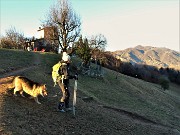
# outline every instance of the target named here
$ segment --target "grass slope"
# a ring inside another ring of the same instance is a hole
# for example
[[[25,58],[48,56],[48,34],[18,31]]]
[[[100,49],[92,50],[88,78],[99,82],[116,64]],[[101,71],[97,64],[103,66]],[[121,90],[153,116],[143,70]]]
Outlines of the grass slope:
[[[0,49],[0,73],[3,73],[11,71],[19,68],[26,67],[32,65],[32,61],[34,60],[33,54],[28,52],[22,51],[12,50],[4,49]]]
[[[123,75],[119,73],[117,80],[116,77],[117,72],[104,68],[105,75],[103,79],[98,79],[92,78],[87,76],[79,75],[78,86],[78,91],[87,96],[90,96],[94,98],[96,102],[94,103],[101,105],[108,106],[112,108],[120,109],[143,117],[156,123],[162,125],[176,129],[180,132],[180,93],[179,89],[180,87],[172,83],[169,90],[165,91],[161,90],[159,85],[151,83],[138,79]],[[60,56],[56,54],[48,53],[36,53],[41,61],[40,65],[30,72],[23,73],[23,75],[35,81],[46,83],[48,88],[49,94],[51,94],[53,90],[58,90],[58,87],[54,88],[51,76],[52,66],[60,60]],[[0,49],[0,62],[3,63],[3,66],[0,66],[1,71],[6,70],[10,62],[14,69],[18,68],[22,66],[26,66],[31,64],[34,58],[32,52],[26,52],[10,50]],[[77,61],[77,59],[72,59],[72,61]],[[71,87],[73,87],[73,82],[71,82]],[[111,117],[115,120],[116,118]]]
[[[118,79],[115,79],[116,75],[116,72],[106,69],[104,69],[106,73],[104,79],[102,80],[86,77],[87,76],[80,77],[79,86],[80,90],[81,90],[87,94],[90,95],[100,102],[101,102],[107,105],[116,107],[117,108],[121,108],[124,110],[138,114],[156,122],[159,123],[173,127],[175,127],[179,129],[180,121],[180,91],[177,91],[180,87],[176,85],[172,84],[171,85],[170,89],[167,91],[163,91],[160,87],[159,85],[146,82],[138,79],[123,75],[124,74],[119,74]]]

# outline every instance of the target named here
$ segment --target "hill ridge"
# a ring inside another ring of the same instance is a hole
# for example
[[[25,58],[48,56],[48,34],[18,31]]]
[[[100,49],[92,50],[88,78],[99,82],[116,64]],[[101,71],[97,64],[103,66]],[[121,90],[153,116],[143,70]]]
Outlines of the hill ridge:
[[[171,50],[167,48],[161,47],[163,48],[158,47],[144,46],[139,45],[133,48],[128,48],[124,50],[121,50],[112,52],[113,55],[117,58],[124,62],[130,62],[133,64],[143,64],[153,66],[160,68],[173,68],[176,70],[180,70],[180,53],[176,52],[178,51]]]

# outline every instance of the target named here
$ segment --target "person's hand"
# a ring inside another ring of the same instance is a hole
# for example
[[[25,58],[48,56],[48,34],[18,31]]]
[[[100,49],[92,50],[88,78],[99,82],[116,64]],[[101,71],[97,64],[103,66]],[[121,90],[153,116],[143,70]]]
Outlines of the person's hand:
[[[74,77],[75,80],[78,80],[78,74],[76,73]]]

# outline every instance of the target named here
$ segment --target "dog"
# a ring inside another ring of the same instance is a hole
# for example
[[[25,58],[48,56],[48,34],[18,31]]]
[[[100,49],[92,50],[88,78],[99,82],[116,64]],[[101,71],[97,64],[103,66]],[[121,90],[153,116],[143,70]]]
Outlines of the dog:
[[[21,96],[23,96],[24,98],[23,92],[27,93],[28,94],[33,98],[34,98],[35,102],[39,104],[41,104],[38,100],[38,96],[40,95],[44,97],[45,96],[47,96],[47,89],[45,84],[42,84],[34,82],[25,77],[21,76],[16,76],[13,81],[14,91],[14,95],[17,96],[16,93],[18,91],[20,92]]]

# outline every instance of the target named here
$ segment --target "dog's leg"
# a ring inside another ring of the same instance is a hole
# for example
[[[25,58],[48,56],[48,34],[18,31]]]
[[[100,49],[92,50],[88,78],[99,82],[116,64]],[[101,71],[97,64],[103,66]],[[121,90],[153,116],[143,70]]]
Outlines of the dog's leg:
[[[16,92],[18,91],[16,87],[14,89],[14,96],[17,96]]]
[[[39,104],[42,104],[38,101],[38,97],[34,97],[35,102]]]
[[[24,97],[26,96],[23,95],[23,91],[20,91],[21,96]]]

